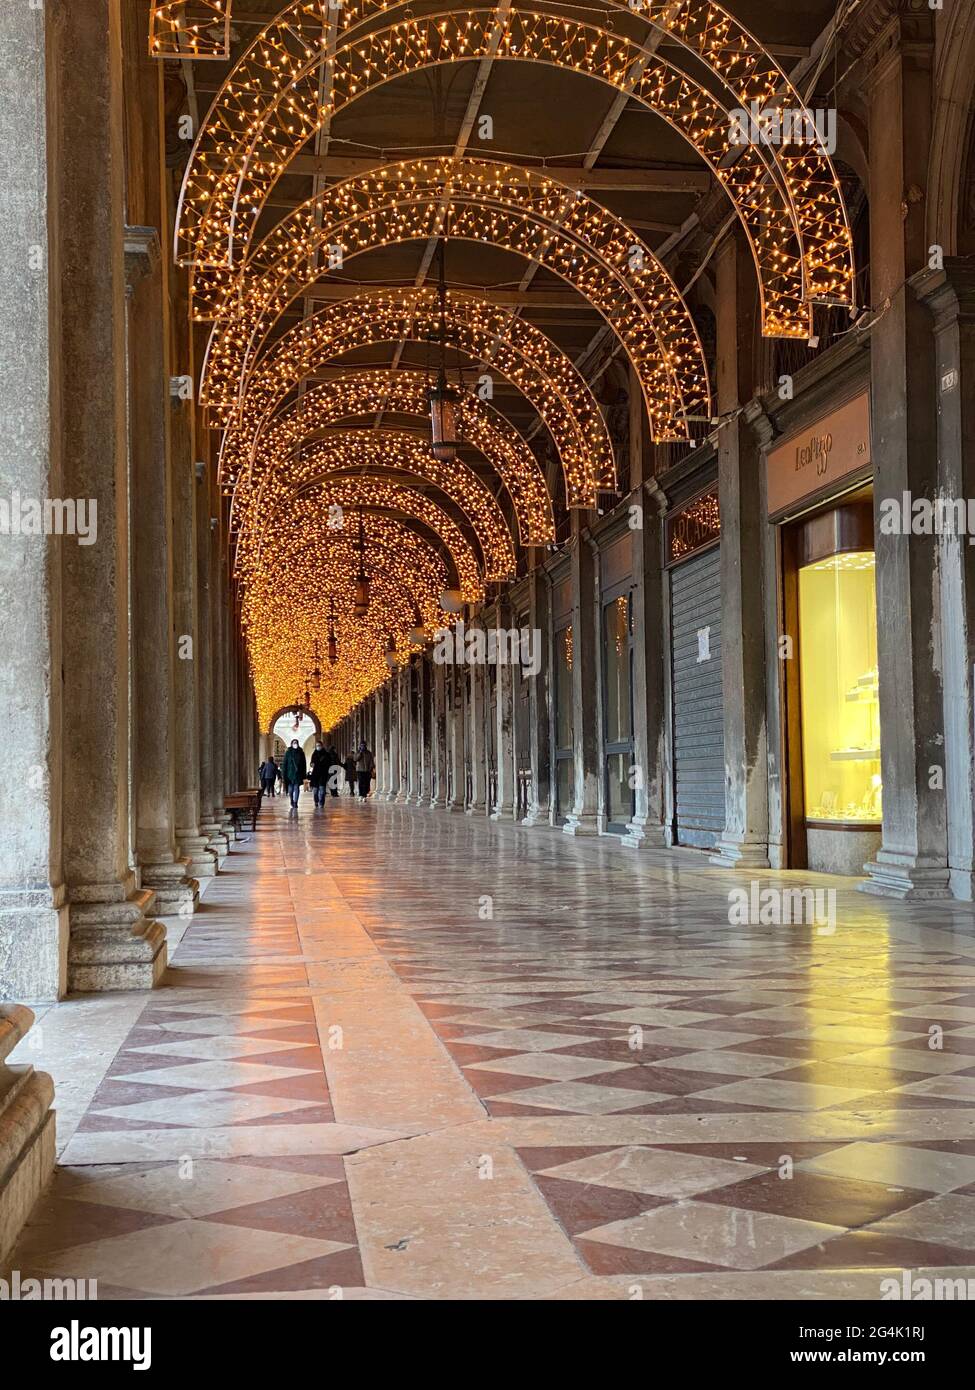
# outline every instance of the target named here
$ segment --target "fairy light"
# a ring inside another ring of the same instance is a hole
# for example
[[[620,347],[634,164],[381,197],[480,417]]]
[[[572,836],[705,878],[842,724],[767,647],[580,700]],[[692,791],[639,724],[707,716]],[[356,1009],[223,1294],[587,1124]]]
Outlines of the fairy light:
[[[607,427],[592,390],[570,359],[540,330],[509,311],[475,296],[451,291],[446,302],[453,344],[515,385],[530,402],[550,432],[562,463],[569,507],[592,507],[598,490],[615,490],[615,462]],[[227,403],[213,413],[218,423],[230,424],[221,453],[220,480],[231,488],[242,470],[249,466],[260,430],[298,383],[329,360],[353,350],[383,342],[427,338],[437,319],[436,290],[428,288],[369,291],[321,310],[283,336],[255,366],[241,404]],[[203,400],[213,410],[215,402]]]
[[[420,372],[378,369],[352,371],[306,390],[298,401],[273,419],[259,436],[241,500],[235,491],[232,513],[249,498],[257,496],[266,472],[320,432],[357,416],[370,416],[379,411],[427,419],[426,377]],[[499,412],[472,392],[464,392],[459,403],[459,421],[463,444],[478,452],[496,473],[509,498],[518,526],[520,545],[542,546],[553,542],[555,533],[552,504],[543,472],[523,435]]]
[[[278,224],[237,271],[197,268],[193,280],[193,312],[196,319],[217,318],[206,360],[205,398],[227,402],[246,379],[262,344],[291,303],[320,278],[319,253],[325,248],[342,248],[342,264],[361,252],[438,235],[446,219],[451,239],[493,244],[533,260],[563,278],[602,314],[626,350],[642,389],[655,442],[691,441],[690,419],[710,416],[711,408],[704,354],[693,319],[676,286],[647,243],[606,209],[536,171],[480,160],[455,161],[445,158],[396,162],[372,173],[349,178],[313,197]]]
[[[149,55],[158,58],[229,59],[231,50],[231,0],[168,0],[168,3],[153,4],[150,14]]]
[[[660,115],[691,142],[731,198],[749,238],[759,276],[766,336],[807,337],[813,301],[851,304],[853,280],[852,241],[839,183],[827,153],[819,143],[731,144],[732,112],[740,106],[805,105],[768,53],[719,6],[709,3],[661,4],[648,0],[636,18],[673,36],[707,68],[726,94],[722,98],[640,41],[614,34],[596,24],[513,6],[502,18],[493,10],[450,10],[441,14],[404,17],[387,28],[362,28],[365,20],[389,8],[370,0],[341,15],[345,33],[328,57],[331,82],[327,102],[320,101],[319,72],[323,60],[321,6],[295,1],[267,27],[227,80],[198,139],[181,195],[178,249],[182,261],[201,266],[227,266],[244,258],[256,220],[272,187],[299,149],[345,106],[392,77],[439,64],[494,56],[498,60],[542,62],[596,78]]]

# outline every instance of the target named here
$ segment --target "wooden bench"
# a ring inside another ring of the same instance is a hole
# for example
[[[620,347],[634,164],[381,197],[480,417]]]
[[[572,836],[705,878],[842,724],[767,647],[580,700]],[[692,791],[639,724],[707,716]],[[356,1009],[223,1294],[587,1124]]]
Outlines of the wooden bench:
[[[257,820],[263,797],[263,789],[257,788],[230,794],[224,798],[224,809],[230,814],[235,831],[239,831],[241,817],[248,814],[251,816],[251,825],[252,831],[256,831]]]

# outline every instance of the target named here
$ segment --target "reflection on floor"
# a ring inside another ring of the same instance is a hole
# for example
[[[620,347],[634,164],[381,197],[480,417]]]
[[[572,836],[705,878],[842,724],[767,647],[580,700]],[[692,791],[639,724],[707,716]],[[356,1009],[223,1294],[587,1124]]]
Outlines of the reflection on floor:
[[[30,1061],[53,1072],[65,1106],[60,1169],[9,1263],[24,1276],[97,1278],[100,1297],[458,1298],[878,1298],[883,1277],[975,1276],[975,912],[965,905],[894,905],[840,886],[835,934],[801,926],[729,926],[729,889],[747,882],[691,854],[646,853],[432,811],[340,799],[290,818],[283,804],[268,805],[256,834],[238,843],[182,937],[164,988],[149,996],[72,1000],[42,1017]],[[764,873],[761,884],[782,886],[790,877]]]

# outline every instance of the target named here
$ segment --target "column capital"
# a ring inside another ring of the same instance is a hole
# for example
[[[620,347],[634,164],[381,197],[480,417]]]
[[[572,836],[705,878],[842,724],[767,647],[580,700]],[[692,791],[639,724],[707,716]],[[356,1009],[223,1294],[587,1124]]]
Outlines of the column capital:
[[[777,433],[775,425],[767,413],[761,400],[753,397],[743,408],[744,419],[754,434],[762,451],[766,451],[775,438]]]
[[[124,233],[125,276],[127,294],[130,298],[139,282],[155,273],[161,263],[161,248],[158,230],[154,227],[142,226],[125,226]]]
[[[943,328],[956,321],[975,322],[975,263],[966,258],[951,257],[945,258],[942,269],[925,268],[911,277],[909,283],[920,301],[927,304],[933,314],[936,328]]]
[[[928,62],[933,52],[935,28],[935,14],[926,0],[865,0],[844,32],[844,55],[856,60],[859,85],[869,86],[881,78],[898,56],[907,54]]]

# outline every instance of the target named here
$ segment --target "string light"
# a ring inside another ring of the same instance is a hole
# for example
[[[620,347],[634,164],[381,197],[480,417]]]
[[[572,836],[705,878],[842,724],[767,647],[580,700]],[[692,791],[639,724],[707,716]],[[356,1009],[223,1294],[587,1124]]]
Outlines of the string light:
[[[551,434],[563,466],[568,507],[592,507],[597,492],[615,490],[615,462],[607,427],[593,392],[571,360],[539,329],[505,309],[475,296],[449,292],[446,310],[454,344],[514,384],[530,402]],[[260,430],[299,382],[336,356],[381,342],[428,338],[437,316],[436,291],[430,288],[370,291],[323,309],[284,335],[256,364],[241,403],[233,408],[206,401],[219,423],[231,423],[221,451],[220,474],[222,483],[231,488],[242,470],[251,464]]]
[[[189,57],[195,59],[229,59],[231,44],[231,0],[168,0],[167,3],[155,4],[150,13],[149,53],[152,58]]]
[[[349,178],[315,196],[281,220],[238,270],[196,269],[193,280],[193,316],[218,319],[207,355],[204,389],[207,400],[229,402],[247,379],[254,358],[288,306],[320,279],[323,252],[344,264],[354,255],[398,243],[437,236],[446,221],[451,239],[493,244],[526,257],[559,275],[603,315],[626,350],[641,385],[655,442],[690,441],[690,420],[711,415],[705,357],[693,319],[673,280],[643,240],[606,209],[538,172],[499,163],[444,158],[393,163],[369,174]]]
[[[703,63],[727,94],[723,99],[642,42],[615,34],[597,24],[512,6],[502,18],[493,10],[448,10],[440,14],[405,17],[385,29],[356,27],[386,7],[369,0],[341,17],[346,33],[332,50],[323,48],[320,6],[295,2],[263,33],[227,79],[198,138],[181,196],[177,246],[182,261],[200,266],[228,266],[244,258],[257,219],[270,190],[299,149],[345,106],[392,77],[440,64],[488,58],[546,63],[596,78],[661,116],[689,140],[733,201],[751,244],[760,282],[763,328],[767,336],[808,338],[813,301],[851,304],[853,280],[852,239],[838,180],[821,142],[732,142],[735,110],[778,106],[793,99],[796,111],[807,109],[782,72],[755,40],[711,0],[674,5],[648,2],[638,17],[674,37]],[[331,76],[327,99],[322,102],[318,75],[325,59]]]

